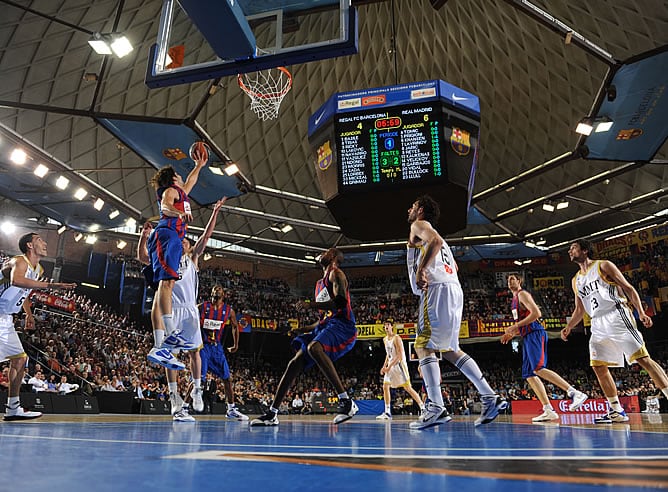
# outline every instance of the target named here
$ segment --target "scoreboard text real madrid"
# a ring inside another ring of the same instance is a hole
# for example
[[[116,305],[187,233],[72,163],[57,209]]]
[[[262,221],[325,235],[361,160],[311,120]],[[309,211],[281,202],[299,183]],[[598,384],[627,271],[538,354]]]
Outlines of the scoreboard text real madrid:
[[[364,239],[363,235],[379,237],[398,237],[397,216],[385,221],[385,226],[350,224],[356,220],[351,214],[358,206],[367,211],[385,216],[405,210],[419,192],[430,193],[443,207],[460,212],[452,214],[444,229],[453,231],[464,227],[475,170],[474,162],[479,130],[479,102],[477,97],[442,81],[429,81],[418,83],[336,94],[309,118],[309,141],[314,151],[316,172],[323,196],[336,220],[348,236]],[[391,199],[392,204],[384,203],[381,208],[377,202]],[[385,227],[394,221],[391,232]]]

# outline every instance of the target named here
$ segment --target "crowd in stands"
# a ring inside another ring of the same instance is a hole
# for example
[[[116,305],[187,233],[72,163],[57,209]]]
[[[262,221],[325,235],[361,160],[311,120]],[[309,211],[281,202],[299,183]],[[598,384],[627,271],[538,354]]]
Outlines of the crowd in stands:
[[[166,399],[168,395],[164,370],[148,363],[146,355],[152,344],[152,333],[127,315],[114,313],[109,309],[73,291],[63,295],[74,302],[77,310],[73,313],[57,312],[35,304],[36,330],[24,333],[24,345],[31,358],[26,381],[32,388],[61,393],[76,391],[91,394],[96,391],[133,391],[138,399]],[[298,319],[301,324],[312,320],[313,312],[294,307],[299,296],[293,294],[288,283],[281,279],[255,279],[247,272],[205,268],[201,273],[200,298],[205,299],[217,281],[226,288],[229,302],[237,312],[276,320]],[[397,322],[414,322],[417,318],[417,298],[410,291],[406,275],[350,278],[351,297],[358,323],[375,323],[391,317]],[[261,360],[253,354],[239,353],[230,356],[236,400],[240,404],[269,405],[287,360]],[[508,318],[510,300],[507,288],[491,273],[462,274],[465,297],[464,320]],[[652,294],[668,284],[665,247],[659,243],[619,258],[610,258],[619,265],[642,294]],[[339,364],[341,379],[356,399],[382,399],[382,378],[378,373],[383,358],[369,358],[367,353],[345,357]],[[519,363],[480,358],[480,362],[493,388],[509,399],[535,398],[520,376]],[[314,369],[298,379],[281,408],[281,412],[306,413],[313,410],[313,398],[320,396],[333,397],[328,382]],[[564,276],[565,288],[547,288],[534,293],[546,315],[557,317],[570,315],[574,306],[569,273],[555,272],[536,272],[534,276]],[[600,388],[586,360],[551,361],[550,366],[592,397],[601,397]],[[445,379],[443,390],[446,403],[453,413],[467,413],[477,405],[479,395],[462,379],[452,383]],[[634,368],[616,370],[620,395],[650,395],[656,391],[647,375]],[[650,348],[650,353],[665,367],[668,360],[667,346]],[[395,411],[417,414],[411,400],[396,399]],[[548,391],[553,399],[566,397],[559,389],[547,384]],[[219,380],[217,394],[211,395],[211,401],[224,401],[223,386]],[[125,273],[139,275],[139,266],[128,262]],[[0,376],[0,388],[7,385],[6,367]],[[411,364],[413,379],[419,387],[416,364]],[[183,390],[188,382],[183,375]],[[525,282],[531,286],[531,276]]]

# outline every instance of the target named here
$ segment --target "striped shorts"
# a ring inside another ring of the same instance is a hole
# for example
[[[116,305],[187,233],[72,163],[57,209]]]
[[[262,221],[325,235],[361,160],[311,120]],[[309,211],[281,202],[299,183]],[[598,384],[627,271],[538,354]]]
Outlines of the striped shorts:
[[[629,364],[640,358],[649,355],[646,349],[642,335],[637,328],[632,311],[625,305],[620,304],[614,309],[605,313],[597,314],[592,318],[591,331],[591,336],[589,344],[591,366],[601,366],[624,367],[624,358]]]

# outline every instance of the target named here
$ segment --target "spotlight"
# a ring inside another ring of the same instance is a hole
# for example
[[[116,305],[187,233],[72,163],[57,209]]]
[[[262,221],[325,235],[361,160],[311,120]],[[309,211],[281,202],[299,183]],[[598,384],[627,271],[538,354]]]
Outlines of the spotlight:
[[[566,208],[569,206],[569,202],[565,200],[561,201],[562,202],[557,203],[556,208],[557,210],[561,210]]]
[[[115,54],[119,58],[121,58],[133,51],[133,47],[129,40],[124,35],[110,34],[94,33],[92,37],[88,42],[90,46],[94,49],[96,53],[103,55]]]
[[[8,221],[5,221],[0,224],[0,229],[3,233],[7,234],[11,234],[15,232],[16,228],[16,227],[13,223]]]
[[[109,213],[109,219],[113,220],[115,218],[120,214],[119,210],[116,209]]]
[[[127,244],[126,241],[122,240],[119,240],[117,243],[117,248],[122,250],[123,249],[124,249]]]
[[[601,118],[596,120],[596,125],[594,131],[596,133],[606,132],[610,130],[612,127],[614,122],[609,118],[607,117],[603,117]]]
[[[115,55],[119,58],[122,58],[128,54],[133,51],[133,47],[129,40],[124,36],[119,36],[112,42],[110,46]]]
[[[35,175],[41,178],[44,178],[47,173],[48,173],[49,169],[48,167],[41,163],[35,168],[34,173]]]
[[[83,198],[85,198],[87,194],[87,192],[86,190],[82,188],[78,188],[74,194],[75,195],[73,196],[79,200],[83,200]]]
[[[225,167],[224,171],[226,175],[231,176],[238,173],[239,169],[236,163],[231,163]]]
[[[12,152],[10,156],[10,160],[16,164],[21,165],[25,164],[25,163],[27,159],[27,154],[22,149],[16,148],[12,151]]]
[[[542,208],[544,211],[553,212],[554,212],[555,208],[555,206],[549,202],[545,202],[544,204],[543,202]]]
[[[57,233],[60,235],[66,231],[67,229],[68,228],[64,225],[61,226],[61,227],[57,229]]]
[[[83,237],[83,234],[79,232],[75,234],[74,238],[75,242],[79,242]]]
[[[55,183],[56,187],[62,190],[64,190],[68,187],[69,183],[69,179],[63,176],[59,176]]]
[[[592,133],[593,129],[592,122],[591,118],[583,118],[578,124],[575,130],[577,134],[578,133],[582,135],[588,136]]]
[[[206,252],[203,256],[203,260],[206,261],[210,260],[212,258],[211,254],[207,253]]]
[[[95,244],[95,243],[97,240],[97,236],[92,234],[90,234],[85,237],[85,243],[88,244]]]
[[[94,208],[99,211],[104,207],[104,203],[106,203],[100,198],[98,198],[94,203]]]
[[[513,263],[518,266],[521,266],[522,265],[522,261],[518,260],[515,260]]]
[[[107,40],[107,36],[99,33],[94,33],[92,38],[88,40],[88,44],[93,48],[96,53],[103,55],[108,55],[112,54],[112,50]]]
[[[126,224],[127,227],[132,228],[136,227],[136,220],[133,218],[131,217],[127,219]]]
[[[290,224],[285,224],[280,228],[281,232],[285,234],[286,233],[290,232],[293,228]]]

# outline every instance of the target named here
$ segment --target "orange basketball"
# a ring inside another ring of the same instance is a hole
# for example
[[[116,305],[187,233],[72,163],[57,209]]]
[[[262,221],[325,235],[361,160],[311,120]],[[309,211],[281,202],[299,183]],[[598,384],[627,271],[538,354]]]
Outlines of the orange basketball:
[[[189,154],[192,160],[196,160],[197,154],[198,154],[208,160],[209,156],[209,150],[208,146],[205,142],[199,141],[195,141],[191,146],[189,150]]]

